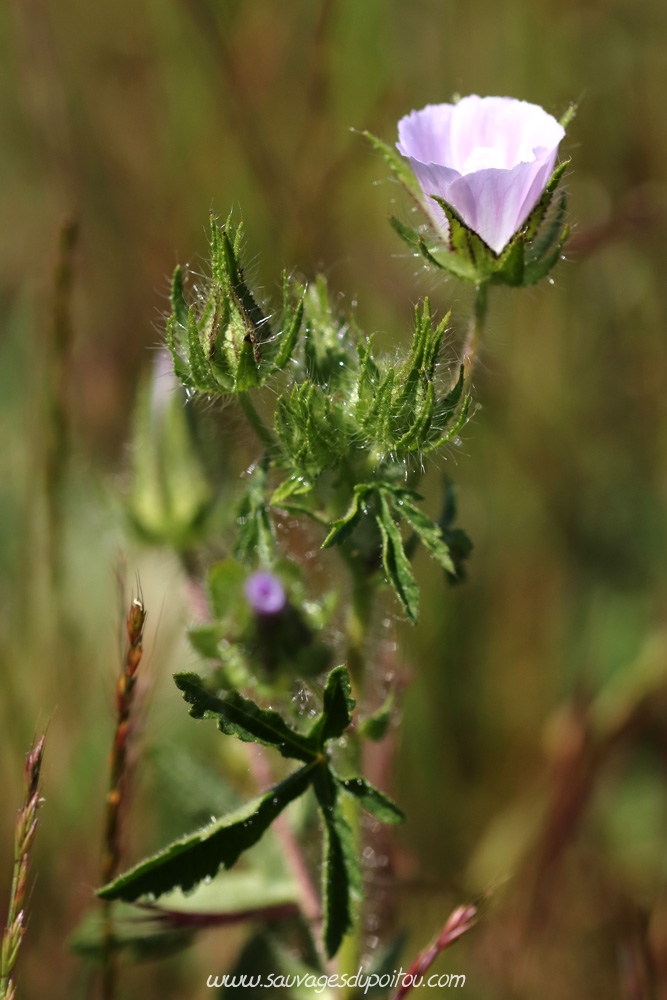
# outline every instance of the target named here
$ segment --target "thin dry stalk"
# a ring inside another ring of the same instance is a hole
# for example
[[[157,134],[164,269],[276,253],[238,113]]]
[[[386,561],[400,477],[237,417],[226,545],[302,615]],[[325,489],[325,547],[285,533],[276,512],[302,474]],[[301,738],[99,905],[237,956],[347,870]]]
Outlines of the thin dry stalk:
[[[143,636],[146,617],[146,609],[140,592],[130,606],[126,622],[127,644],[122,671],[117,683],[116,696],[116,727],[110,757],[110,779],[106,802],[101,879],[103,885],[112,880],[118,870],[120,859],[120,824],[124,790],[127,776],[127,759],[130,716],[138,670],[143,654]],[[111,1000],[115,991],[115,968],[113,958],[113,931],[109,906],[106,905],[106,936],[102,990],[104,1000]]]
[[[394,995],[393,1000],[400,1000],[411,991],[416,981],[423,977],[439,955],[448,948],[475,924],[478,912],[476,907],[472,905],[465,905],[454,910],[444,926],[439,936],[419,954],[408,970],[400,986]]]
[[[25,768],[25,798],[17,819],[15,839],[14,867],[7,922],[3,937],[0,965],[0,1000],[13,1000],[16,994],[14,981],[12,975],[26,928],[25,902],[30,854],[37,827],[39,810],[42,802],[39,793],[39,780],[45,737],[44,733],[27,754]]]

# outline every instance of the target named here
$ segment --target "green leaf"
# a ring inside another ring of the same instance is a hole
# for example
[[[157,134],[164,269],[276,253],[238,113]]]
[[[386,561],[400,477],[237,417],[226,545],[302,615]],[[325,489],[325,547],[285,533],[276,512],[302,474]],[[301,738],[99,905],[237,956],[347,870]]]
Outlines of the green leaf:
[[[357,857],[353,834],[343,814],[336,780],[328,768],[319,768],[313,779],[313,785],[323,819],[325,832],[325,845],[323,871],[324,940],[327,957],[331,958],[337,953],[343,938],[352,928],[352,896],[361,894],[361,870]]]
[[[252,473],[245,493],[239,505],[237,513],[237,524],[239,528],[234,554],[244,563],[269,565],[272,560],[275,543],[273,529],[269,513],[267,474],[267,461],[255,466]]]
[[[318,743],[309,735],[303,735],[290,728],[276,711],[262,708],[233,690],[220,697],[208,690],[200,676],[191,672],[174,675],[175,683],[190,706],[190,715],[197,719],[216,719],[221,732],[235,736],[244,742],[254,742],[277,749],[283,757],[301,760],[307,762],[319,757]]]
[[[419,206],[423,208],[423,195],[419,184],[407,161],[399,154],[395,148],[387,144],[367,131],[363,131],[363,135],[375,150],[380,153],[394,176],[414,199]]]
[[[373,488],[370,484],[357,484],[354,488],[353,498],[349,508],[345,515],[332,523],[330,531],[322,544],[322,548],[328,548],[335,544],[340,544],[350,533],[361,516],[360,504],[362,500]]]
[[[337,783],[349,794],[359,800],[362,807],[382,822],[390,824],[397,824],[405,822],[405,815],[393,802],[390,798],[364,779],[360,777],[345,779],[336,776]]]
[[[331,671],[327,679],[323,700],[323,711],[309,732],[309,737],[318,744],[321,749],[328,740],[341,737],[352,721],[352,712],[355,706],[355,702],[351,695],[351,685],[349,673],[345,666],[340,666]]]
[[[386,575],[402,605],[407,616],[412,623],[417,622],[419,611],[419,591],[413,576],[409,561],[405,553],[400,531],[394,520],[385,494],[380,491],[380,511],[375,515],[382,538],[382,560]]]
[[[389,728],[391,721],[394,702],[394,692],[390,689],[382,705],[373,713],[361,722],[359,726],[359,731],[362,737],[378,742],[384,738]]]
[[[219,622],[193,627],[188,630],[188,638],[194,650],[204,657],[211,659],[220,659],[219,643],[224,637],[224,631]]]
[[[455,567],[451,558],[448,547],[443,537],[440,527],[432,522],[429,517],[414,504],[413,499],[420,499],[417,494],[403,490],[393,490],[394,501],[398,509],[397,512],[408,522],[431,555],[437,560],[444,569],[451,573],[455,573]]]
[[[293,475],[288,478],[278,487],[274,491],[271,497],[270,502],[272,506],[280,506],[281,503],[291,497],[309,493],[313,489],[312,484],[303,475]]]
[[[194,928],[174,927],[159,913],[151,913],[142,908],[122,903],[115,903],[109,917],[98,908],[87,913],[68,941],[69,947],[75,954],[96,962],[105,962],[110,948],[115,953],[123,952],[126,961],[137,962],[172,955],[193,943]]]
[[[207,589],[210,603],[215,617],[219,619],[223,619],[236,610],[243,599],[242,592],[243,585],[247,576],[247,572],[241,564],[230,558],[216,564],[210,569],[207,579]]]
[[[448,573],[449,582],[454,584],[462,582],[466,577],[464,564],[473,549],[473,544],[465,532],[460,528],[453,527],[457,515],[456,486],[450,478],[445,476],[443,504],[443,510],[438,522],[449,551],[454,567],[454,574]]]
[[[99,890],[97,894],[101,899],[121,899],[131,902],[146,894],[156,897],[177,887],[186,892],[208,877],[213,878],[221,867],[231,868],[242,853],[257,842],[275,819],[289,803],[304,793],[309,786],[316,761],[305,765],[282,782],[233,813],[174,843],[158,853],[142,862]]]

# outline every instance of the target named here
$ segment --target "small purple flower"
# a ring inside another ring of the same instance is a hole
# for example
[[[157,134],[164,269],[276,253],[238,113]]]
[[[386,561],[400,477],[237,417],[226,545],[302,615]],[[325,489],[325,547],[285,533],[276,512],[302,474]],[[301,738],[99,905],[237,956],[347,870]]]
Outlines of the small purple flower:
[[[254,612],[260,615],[275,615],[284,609],[287,599],[283,584],[276,576],[267,571],[259,571],[249,576],[244,585],[244,593],[247,600]]]
[[[558,147],[566,131],[554,118],[537,105],[509,98],[472,96],[461,99],[457,104],[429,105],[402,118],[398,124],[400,153],[408,159],[429,204],[429,209],[438,228],[448,236],[449,225],[444,212],[429,196],[437,195],[454,207],[468,226],[498,255],[523,224],[543,192],[554,169]]]

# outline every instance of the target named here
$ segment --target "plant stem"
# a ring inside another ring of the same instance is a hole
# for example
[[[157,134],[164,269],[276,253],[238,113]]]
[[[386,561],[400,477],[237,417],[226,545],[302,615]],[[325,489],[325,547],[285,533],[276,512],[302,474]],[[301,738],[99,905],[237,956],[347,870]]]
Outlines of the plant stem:
[[[15,986],[11,976],[25,932],[26,924],[26,915],[23,907],[26,893],[28,869],[32,844],[36,832],[41,801],[39,794],[39,779],[45,738],[43,734],[27,755],[25,769],[25,798],[17,820],[15,839],[14,866],[7,921],[3,937],[0,961],[0,1000],[15,1000]]]
[[[462,362],[464,366],[466,386],[469,386],[477,359],[486,317],[488,305],[488,283],[484,282],[477,287],[475,297],[474,308],[463,349]]]
[[[351,567],[353,578],[352,597],[347,619],[347,664],[352,682],[353,694],[358,704],[363,701],[366,670],[366,648],[368,633],[372,619],[373,603],[375,588],[372,576],[352,563]],[[351,932],[343,938],[338,960],[340,973],[347,973],[349,978],[358,971],[363,945],[363,914],[360,914]],[[357,857],[361,852],[361,837],[360,808],[358,802],[346,797],[342,801],[344,815],[352,831]],[[361,739],[353,727],[349,733],[349,747],[355,773],[359,773],[361,764]],[[355,996],[356,987],[346,987],[343,992],[343,998]]]
[[[248,392],[239,392],[238,397],[243,411],[249,423],[255,432],[260,441],[268,448],[273,449],[276,443],[273,435],[260,416],[253,403]]]

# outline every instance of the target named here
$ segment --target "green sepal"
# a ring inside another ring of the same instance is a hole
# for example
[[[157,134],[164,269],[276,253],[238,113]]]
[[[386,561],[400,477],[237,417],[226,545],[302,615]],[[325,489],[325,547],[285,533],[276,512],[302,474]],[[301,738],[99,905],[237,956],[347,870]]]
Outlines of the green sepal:
[[[539,260],[529,263],[526,267],[524,282],[524,286],[528,287],[535,284],[547,275],[559,260],[563,247],[569,236],[570,232],[570,226],[566,225],[563,230],[557,244],[552,251]]]
[[[157,897],[178,887],[186,893],[206,878],[213,878],[221,868],[231,868],[243,852],[253,846],[287,805],[306,791],[311,782],[316,763],[310,762],[278,784],[232,813],[190,835],[176,841],[163,850],[132,868],[98,891],[97,895],[104,900],[119,899],[130,902],[147,895]]]
[[[551,217],[543,226],[530,248],[528,259],[528,264],[541,260],[552,247],[555,241],[562,236],[564,229],[567,201],[565,192],[561,192],[558,204]]]
[[[368,131],[363,131],[363,135],[371,145],[383,158],[396,179],[419,205],[423,208],[423,195],[419,184],[408,162],[399,154],[395,148],[387,144]]]
[[[527,243],[529,243],[534,239],[549,208],[556,189],[565,171],[570,164],[570,160],[568,159],[557,166],[551,176],[542,195],[528,217],[522,228],[522,232]]]
[[[246,329],[246,334],[251,340],[253,346],[257,351],[262,341],[270,340],[272,336],[270,323],[261,310],[244,280],[242,269],[238,260],[238,251],[233,245],[228,236],[227,227],[220,231],[220,242],[229,291]],[[217,231],[217,224],[212,219],[212,228],[214,235]],[[261,351],[257,358],[258,366],[261,358]]]
[[[358,800],[363,808],[382,822],[389,824],[399,824],[405,822],[405,815],[391,799],[370,783],[360,777],[355,777],[346,779],[336,776],[337,783],[349,794]]]
[[[188,307],[185,298],[182,270],[180,266],[176,266],[172,280],[170,299],[172,308],[173,317],[175,321],[182,330],[186,330],[188,319]]]
[[[519,287],[523,284],[524,276],[525,246],[525,236],[521,233],[517,233],[502,252],[498,262],[498,266],[491,276],[490,281],[495,284],[505,284],[512,287]]]
[[[447,271],[456,277],[474,283],[478,282],[479,278],[477,270],[466,258],[462,258],[456,254],[439,250],[432,240],[428,243],[423,235],[402,223],[394,216],[390,216],[390,222],[391,226],[408,246],[422,256],[430,266]]]
[[[274,360],[274,368],[281,371],[288,363],[295,349],[304,316],[304,298],[302,295],[294,311],[291,315],[286,316],[287,324],[283,332],[280,340],[278,352]]]
[[[559,121],[564,130],[566,131],[578,112],[578,105],[574,102],[571,102],[567,109]]]
[[[427,453],[443,446],[450,441],[456,438],[463,427],[467,423],[469,409],[471,401],[471,395],[467,394],[464,399],[456,422],[447,431],[434,441],[429,443],[423,448],[423,452]]]
[[[254,742],[277,749],[283,757],[308,762],[317,758],[320,751],[317,741],[310,735],[300,734],[287,725],[280,714],[274,710],[264,709],[235,691],[228,692],[223,696],[218,696],[209,690],[200,676],[192,673],[174,675],[175,683],[190,706],[190,715],[196,719],[215,719],[221,732],[235,736],[243,742]]]
[[[431,195],[432,199],[437,203],[445,214],[449,224],[449,245],[450,251],[468,262],[475,270],[477,282],[483,281],[498,268],[498,256],[463,220],[461,216],[454,207],[438,195]]]

